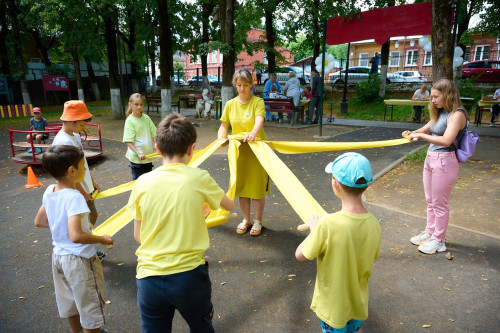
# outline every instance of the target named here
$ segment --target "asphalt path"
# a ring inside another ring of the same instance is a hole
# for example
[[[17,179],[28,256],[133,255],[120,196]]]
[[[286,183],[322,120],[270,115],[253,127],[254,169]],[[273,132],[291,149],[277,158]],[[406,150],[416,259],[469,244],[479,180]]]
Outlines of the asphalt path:
[[[456,258],[448,260],[442,255],[431,256],[420,254],[407,239],[420,231],[425,222],[421,218],[367,204],[367,208],[380,219],[382,230],[381,257],[375,263],[370,284],[369,318],[363,325],[361,332],[495,332],[500,324],[498,293],[500,289],[498,278],[500,249],[498,239],[456,229],[447,245]],[[316,269],[315,262],[298,263],[294,257],[295,249],[307,234],[295,230],[302,222],[274,185],[266,203],[263,234],[258,238],[234,233],[238,220],[210,229],[211,247],[206,253],[213,288],[214,324],[216,332],[320,332],[319,320],[309,308],[313,292]],[[4,154],[0,157],[2,211],[0,222],[0,332],[70,332],[67,323],[58,317],[50,268],[51,241],[48,229],[34,229],[33,219],[40,205],[43,192],[53,181],[40,167],[34,170],[43,187],[25,190],[26,174],[23,167],[10,161],[7,134],[3,130],[0,134],[0,146]],[[110,303],[106,309],[107,321],[106,328],[110,332],[140,332],[140,322],[136,304],[135,268],[136,260],[132,223],[114,236],[115,246],[107,254],[104,263],[106,298]],[[330,213],[340,209],[340,201],[333,195],[329,178],[323,167],[343,151],[300,155],[279,155],[320,204]],[[130,176],[122,142],[103,139],[104,157],[90,165],[93,178],[105,189],[130,181]],[[371,162],[375,174],[380,175],[418,146],[405,144],[399,146],[360,150]],[[328,139],[332,141],[370,141],[399,138],[402,128],[371,127],[353,131]],[[211,157],[202,164],[223,188],[227,187],[229,176],[226,156],[218,154]],[[96,201],[100,223],[127,203],[128,193]],[[174,319],[173,332],[187,332],[188,328],[178,312]],[[241,215],[238,206],[234,211]]]

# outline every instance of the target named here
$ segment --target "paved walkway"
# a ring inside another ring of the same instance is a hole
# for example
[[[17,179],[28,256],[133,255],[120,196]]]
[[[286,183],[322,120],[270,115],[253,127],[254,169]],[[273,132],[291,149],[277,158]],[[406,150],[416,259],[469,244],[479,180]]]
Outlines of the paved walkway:
[[[448,261],[443,254],[432,256],[422,255],[407,239],[421,230],[425,222],[419,217],[375,206],[367,206],[380,219],[382,230],[381,258],[376,261],[370,283],[370,316],[359,332],[495,332],[500,325],[499,300],[500,243],[497,239],[455,228],[449,230],[448,250],[456,257]],[[316,268],[314,262],[300,263],[294,259],[295,248],[307,234],[295,231],[302,222],[274,186],[266,202],[263,234],[256,238],[246,235],[240,236],[235,233],[236,220],[210,230],[211,247],[206,253],[213,285],[214,325],[216,332],[320,332],[319,322],[309,307],[313,291]],[[67,324],[57,316],[50,266],[51,241],[48,230],[33,228],[33,219],[40,204],[43,191],[52,180],[40,170],[36,170],[38,179],[46,186],[30,190],[23,189],[27,176],[19,172],[20,166],[10,162],[7,153],[0,158],[1,170],[11,170],[2,174],[2,211],[0,223],[0,289],[0,332],[68,332]],[[106,309],[108,323],[105,327],[111,332],[139,332],[139,316],[137,312],[135,276],[136,250],[131,224],[115,235],[115,247],[109,251],[104,263],[106,298],[112,302]],[[333,195],[328,177],[324,172],[324,165],[342,152],[299,155],[280,155],[317,201],[330,213],[340,208],[340,201]],[[105,157],[91,165],[93,177],[105,189],[130,180],[122,142],[104,139]],[[416,124],[383,122],[372,123],[335,119],[335,125],[360,126],[360,129],[327,139],[333,141],[358,141],[392,139],[400,134],[400,130]],[[374,173],[380,174],[416,146],[410,145],[363,150],[373,165]],[[202,164],[223,188],[228,183],[227,158],[222,155],[215,155]],[[126,203],[129,196],[125,194],[96,202],[101,222]],[[174,332],[189,331],[178,313],[174,321]],[[8,140],[5,133],[0,133],[0,148],[8,152]],[[480,131],[491,129],[481,126]]]

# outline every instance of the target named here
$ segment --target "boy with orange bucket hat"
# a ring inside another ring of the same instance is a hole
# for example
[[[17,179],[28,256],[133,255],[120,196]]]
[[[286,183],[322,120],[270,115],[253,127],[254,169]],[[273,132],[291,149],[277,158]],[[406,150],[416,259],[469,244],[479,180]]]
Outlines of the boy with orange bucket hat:
[[[52,145],[71,145],[77,147],[83,152],[83,148],[80,135],[78,133],[82,132],[85,128],[87,123],[92,120],[92,115],[88,110],[84,102],[79,100],[72,100],[65,102],[63,114],[60,118],[63,122],[63,126],[54,139]],[[94,225],[97,219],[98,215],[93,199],[91,195],[95,190],[99,191],[100,189],[91,176],[89,166],[85,157],[85,176],[83,182],[77,183],[75,188],[83,195],[90,209],[89,220],[92,225]]]

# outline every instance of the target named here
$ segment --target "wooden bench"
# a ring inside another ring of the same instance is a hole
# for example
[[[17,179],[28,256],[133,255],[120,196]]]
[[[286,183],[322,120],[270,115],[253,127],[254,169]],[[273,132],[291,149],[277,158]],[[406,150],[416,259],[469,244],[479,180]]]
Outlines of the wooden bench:
[[[200,94],[191,94],[187,95],[180,95],[179,98],[179,105],[181,101],[184,101],[186,105],[186,107],[196,107],[196,104],[198,99],[202,99],[204,97]]]
[[[159,109],[161,106],[161,97],[151,96],[147,96],[146,94],[145,99],[146,97],[147,107],[147,113],[148,115],[150,110],[150,106],[152,107],[156,107],[156,112],[159,113]],[[180,101],[176,102],[172,102],[171,105],[172,107],[177,106],[178,112],[179,114],[180,112]]]
[[[264,98],[264,102],[266,106],[270,106],[265,110],[269,112],[286,113],[291,114],[292,118],[291,123],[293,127],[294,122],[295,114],[298,114],[303,122],[304,118],[304,106],[295,107],[293,103],[293,98],[288,98]]]

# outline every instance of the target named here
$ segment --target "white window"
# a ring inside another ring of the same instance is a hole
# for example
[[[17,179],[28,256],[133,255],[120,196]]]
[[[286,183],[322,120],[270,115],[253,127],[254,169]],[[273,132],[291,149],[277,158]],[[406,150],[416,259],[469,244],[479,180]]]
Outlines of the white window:
[[[425,52],[424,62],[424,66],[427,66],[432,65],[432,52]]]
[[[406,54],[406,59],[405,66],[416,66],[417,64],[417,62],[418,50],[408,50]]]
[[[359,55],[359,59],[358,66],[368,66],[369,62],[369,53],[360,53]]]
[[[486,60],[489,58],[489,54],[490,46],[488,45],[480,45],[476,46],[474,59],[475,61],[482,60]]]
[[[216,63],[218,62],[217,55],[217,51],[213,51],[212,54],[212,63]]]
[[[268,64],[267,54],[268,53],[264,51],[264,64]]]
[[[470,58],[470,46],[466,46],[466,47],[463,57],[464,60],[462,61],[466,62],[470,61],[469,56]]]
[[[389,67],[399,67],[400,61],[400,51],[391,51],[390,54],[390,60]]]
[[[201,58],[198,54],[196,60],[197,58],[197,62],[195,63],[200,64],[201,64]]]

